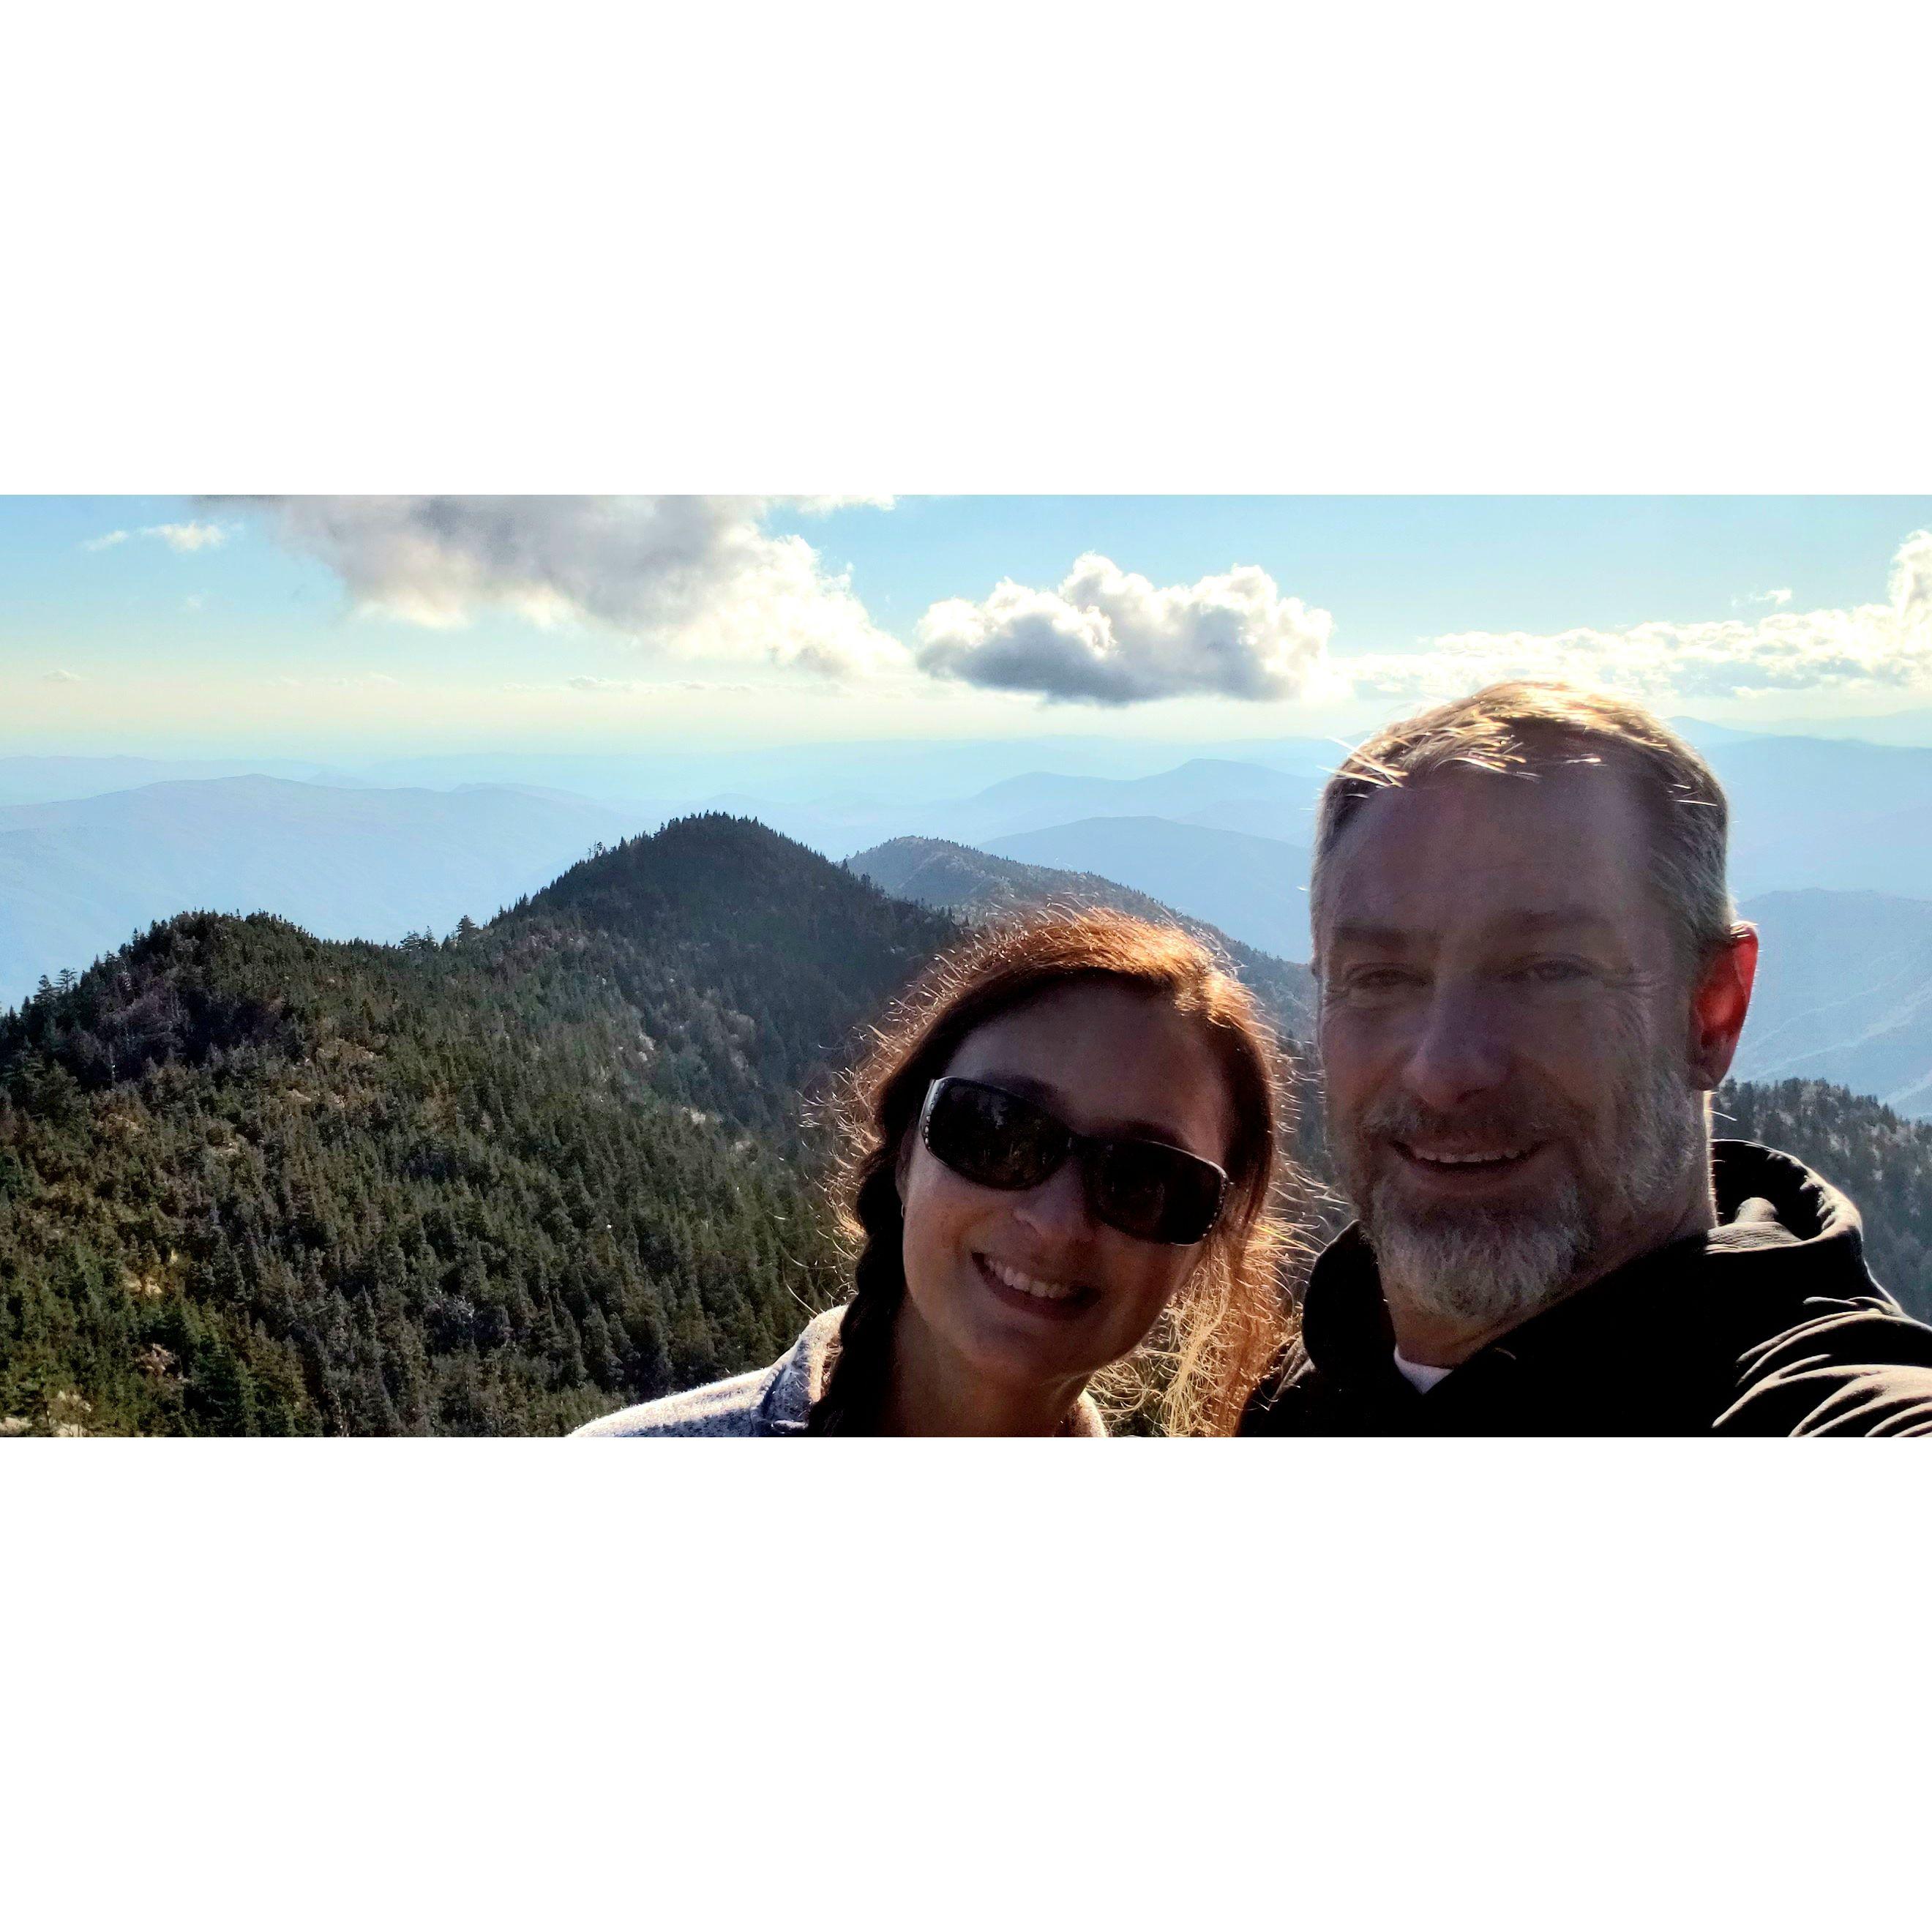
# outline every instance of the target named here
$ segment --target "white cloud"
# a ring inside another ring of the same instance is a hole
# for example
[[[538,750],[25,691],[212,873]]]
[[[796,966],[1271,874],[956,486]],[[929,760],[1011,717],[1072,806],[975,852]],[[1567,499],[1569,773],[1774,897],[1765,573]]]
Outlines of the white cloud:
[[[807,515],[823,516],[848,507],[892,508],[896,500],[892,495],[828,495],[797,496],[787,500],[796,508]]]
[[[280,687],[300,691],[383,692],[402,688],[399,679],[381,672],[369,672],[352,676],[303,678],[284,674],[272,681]]]
[[[1734,697],[1802,688],[1932,687],[1932,532],[1920,531],[1907,538],[1894,557],[1886,603],[1801,613],[1780,608],[1752,621],[1652,622],[1612,632],[1582,627],[1556,634],[1469,632],[1440,635],[1415,655],[1388,653],[1337,658],[1334,666],[1364,694],[1447,698],[1507,676],[1556,677],[1621,692],[1652,701]]]
[[[51,683],[76,684],[83,681],[79,675],[64,669],[56,669],[45,674],[41,681]]]
[[[692,679],[656,681],[644,680],[615,680],[578,675],[566,680],[566,688],[585,693],[627,694],[677,691],[752,694],[760,688],[752,684]],[[505,688],[535,692],[553,690],[553,686],[527,684],[508,686]]]
[[[190,553],[220,546],[226,539],[230,532],[218,524],[191,520],[185,523],[172,523],[142,527],[136,532],[120,528],[84,542],[80,547],[86,551],[98,552],[124,543],[136,535],[159,538],[178,553]]]
[[[1082,555],[1056,590],[1035,590],[1006,580],[980,603],[956,598],[933,604],[918,626],[917,661],[927,671],[988,688],[1039,693],[1051,699],[1120,705],[1190,694],[1213,694],[1247,699],[1278,699],[1306,695],[1321,680],[1332,620],[1329,614],[1280,595],[1274,579],[1256,566],[1241,566],[1188,586],[1160,587],[1096,554]]]
[[[1932,624],[1932,531],[1919,531],[1910,538],[1895,556],[1889,586],[1897,622],[1901,629],[1909,629],[1920,635]]]
[[[761,524],[778,500],[758,497],[282,496],[244,500],[291,548],[320,558],[340,576],[358,610],[436,628],[461,625],[488,609],[510,610],[544,626],[578,622],[612,630],[674,656],[775,662],[838,673],[904,659],[903,649],[874,627],[845,576],[830,574],[802,538],[770,535]]]
[[[144,528],[140,534],[158,537],[177,552],[190,553],[219,546],[226,541],[227,532],[218,525],[191,520],[186,523],[162,524]]]

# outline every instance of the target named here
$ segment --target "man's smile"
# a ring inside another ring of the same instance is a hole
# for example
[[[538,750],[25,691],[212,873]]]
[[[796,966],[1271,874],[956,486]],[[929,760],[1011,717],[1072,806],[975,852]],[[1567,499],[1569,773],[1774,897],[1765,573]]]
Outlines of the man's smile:
[[[1453,1186],[1478,1184],[1517,1173],[1528,1164],[1547,1143],[1496,1142],[1486,1144],[1462,1146],[1445,1144],[1391,1141],[1388,1144],[1400,1156],[1406,1170],[1427,1177],[1433,1182]]]

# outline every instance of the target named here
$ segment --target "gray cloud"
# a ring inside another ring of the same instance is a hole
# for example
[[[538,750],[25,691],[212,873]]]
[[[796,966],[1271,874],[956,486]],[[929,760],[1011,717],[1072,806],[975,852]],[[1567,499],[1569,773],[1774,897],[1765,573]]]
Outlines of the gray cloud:
[[[340,577],[358,610],[436,627],[460,625],[488,608],[508,609],[542,624],[590,623],[680,656],[761,658],[838,672],[903,653],[875,628],[844,578],[828,574],[802,538],[770,535],[761,525],[775,499],[712,496],[365,496],[239,498],[290,548],[320,559]]]
[[[986,688],[1038,693],[1052,700],[1122,705],[1186,694],[1209,694],[1259,700],[1302,696],[1322,672],[1332,622],[1328,613],[1281,596],[1274,580],[1258,567],[1242,566],[1187,586],[1161,587],[1095,554],[1082,556],[1057,590],[1036,590],[1004,580],[982,602],[952,599],[932,605],[919,625],[916,658],[927,671]]]

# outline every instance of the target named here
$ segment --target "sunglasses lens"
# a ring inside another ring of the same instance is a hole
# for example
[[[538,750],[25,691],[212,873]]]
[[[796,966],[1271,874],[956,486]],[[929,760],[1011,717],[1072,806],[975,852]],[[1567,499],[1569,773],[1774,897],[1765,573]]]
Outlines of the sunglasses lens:
[[[934,1156],[967,1179],[987,1187],[1010,1190],[1035,1186],[1052,1173],[1066,1151],[1066,1133],[1051,1116],[1029,1102],[994,1088],[962,1080],[949,1078],[934,1096],[925,1121],[925,1143]]]
[[[1046,1109],[997,1088],[950,1076],[935,1084],[923,1116],[923,1138],[929,1152],[950,1168],[976,1184],[1010,1191],[1036,1187],[1055,1172],[1076,1142],[1069,1129]],[[1154,1142],[1126,1139],[1082,1143],[1089,1204],[1095,1218],[1132,1237],[1172,1245],[1190,1245],[1204,1238],[1218,1218],[1226,1180],[1218,1168],[1181,1150]]]
[[[1225,1183],[1219,1169],[1179,1150],[1150,1143],[1120,1141],[1108,1144],[1093,1175],[1093,1205],[1096,1215],[1111,1225],[1140,1238],[1174,1245],[1190,1245],[1204,1238],[1217,1220]]]

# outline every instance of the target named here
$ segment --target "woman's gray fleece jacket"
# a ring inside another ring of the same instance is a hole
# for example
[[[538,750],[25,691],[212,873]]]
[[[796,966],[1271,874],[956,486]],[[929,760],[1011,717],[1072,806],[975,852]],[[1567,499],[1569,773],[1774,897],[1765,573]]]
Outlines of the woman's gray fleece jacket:
[[[578,1437],[688,1436],[766,1437],[803,1435],[812,1408],[826,1384],[844,1311],[841,1306],[821,1312],[808,1324],[786,1354],[770,1366],[618,1412],[574,1431]],[[1108,1433],[1097,1407],[1083,1394],[1065,1430],[1069,1435],[1102,1438]]]

